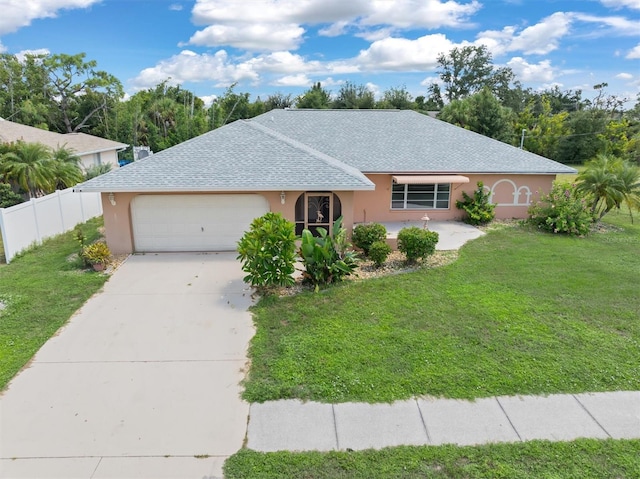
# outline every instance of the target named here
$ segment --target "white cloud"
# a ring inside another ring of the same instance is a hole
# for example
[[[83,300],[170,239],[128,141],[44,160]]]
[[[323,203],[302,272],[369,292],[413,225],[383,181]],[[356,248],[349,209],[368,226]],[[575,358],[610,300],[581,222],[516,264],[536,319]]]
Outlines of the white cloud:
[[[508,67],[512,69],[518,79],[525,82],[551,82],[554,78],[554,70],[549,60],[543,60],[536,64],[529,63],[521,57],[513,57],[507,64]]]
[[[305,74],[298,74],[296,75],[288,75],[275,80],[271,84],[275,86],[298,87],[304,87],[312,85],[312,80]]]
[[[336,36],[344,34],[349,30],[359,30],[359,35],[373,41],[382,39],[401,29],[456,27],[467,25],[469,17],[482,8],[478,0],[462,2],[453,0],[348,0],[254,0],[247,4],[238,0],[197,0],[192,10],[194,23],[206,26],[194,34],[188,43],[196,45],[215,46],[227,45],[251,51],[296,49],[303,40],[304,25],[315,25],[330,24],[319,31],[320,36]]]
[[[619,9],[625,7],[632,9],[636,9],[640,10],[640,0],[600,0],[603,5],[610,8]]]
[[[615,34],[624,35],[637,36],[640,31],[640,21],[636,20],[630,20],[624,17],[616,16],[611,16],[603,17],[579,13],[574,13],[573,16],[578,20],[589,23],[598,23],[611,29]],[[594,35],[603,35],[611,32],[604,29],[601,31],[591,33]]]
[[[475,0],[465,4],[455,1],[425,0],[406,0],[393,2],[386,0],[371,0],[371,13],[362,17],[361,25],[389,25],[400,28],[414,28],[418,27],[432,29],[443,27],[458,27],[467,23],[467,19],[481,8],[481,4]]]
[[[241,49],[253,51],[297,49],[302,40],[304,29],[294,24],[257,24],[229,25],[218,24],[209,26],[202,30],[196,32],[190,39],[188,44],[203,46],[217,46],[228,45]]]
[[[214,94],[215,95],[206,95],[198,97],[204,102],[204,103],[206,107],[210,107],[213,103],[215,101],[218,99],[218,96]]]
[[[400,38],[388,38],[372,43],[368,49],[362,50],[354,61],[361,70],[382,71],[428,70],[434,68],[437,64],[437,58],[440,53],[450,51],[455,45],[442,34],[425,35],[415,40]]]
[[[7,51],[7,47],[5,45],[4,46],[0,40],[0,53],[3,53]]]
[[[640,44],[639,44],[629,51],[629,52],[625,57],[625,58],[630,59],[640,59]]]
[[[317,61],[306,61],[302,56],[286,51],[280,51],[262,55],[246,60],[246,63],[251,66],[254,70],[262,72],[279,73],[284,73],[289,74],[310,72],[317,71],[324,71],[326,67]]]
[[[371,82],[367,82],[365,85],[366,88],[373,93],[376,99],[380,99],[382,96],[382,91],[379,85],[375,84]]]
[[[491,30],[480,32],[475,43],[485,45],[495,55],[500,55],[506,52],[515,51],[521,51],[526,54],[546,54],[558,48],[558,43],[561,38],[568,34],[572,18],[570,14],[559,12],[545,18],[540,22],[524,29],[520,33],[514,26],[508,26],[499,31]]]
[[[183,5],[176,3],[169,5],[169,10],[174,11],[182,11],[183,9]]]
[[[348,21],[340,21],[334,23],[327,27],[319,30],[319,35],[324,36],[330,37],[334,37],[339,36],[345,34],[349,23]]]
[[[623,80],[631,80],[634,78],[633,75],[625,72],[623,72],[616,75],[615,78]]]
[[[33,20],[44,18],[55,18],[59,10],[81,8],[86,8],[101,1],[102,0],[21,0],[17,1],[2,2],[2,14],[0,17],[0,35],[2,35],[16,31],[20,28],[30,25]]]
[[[226,50],[220,50],[214,54],[197,54],[188,50],[184,50],[180,53],[160,62],[155,66],[142,70],[138,76],[132,82],[138,88],[148,88],[168,79],[171,84],[180,84],[188,81],[192,82],[213,81],[218,85],[224,86],[234,82],[246,80],[254,82],[258,80],[259,76],[252,68],[245,63],[235,64],[229,58]]]
[[[36,56],[41,55],[45,55],[45,56],[50,54],[50,50],[42,48],[40,49],[27,50],[23,50],[19,52],[14,55],[17,59],[20,62],[24,62],[28,54],[29,55]]]

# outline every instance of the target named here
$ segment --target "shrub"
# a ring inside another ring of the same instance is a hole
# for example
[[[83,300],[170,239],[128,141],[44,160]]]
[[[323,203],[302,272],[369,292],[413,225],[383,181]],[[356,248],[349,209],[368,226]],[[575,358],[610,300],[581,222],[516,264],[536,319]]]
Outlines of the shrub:
[[[342,226],[342,216],[334,223],[333,232],[330,236],[325,228],[318,227],[317,231],[320,236],[315,238],[308,229],[303,230],[299,254],[302,259],[305,270],[303,274],[304,279],[314,285],[317,291],[319,286],[341,281],[347,276],[351,274],[356,267],[357,259],[356,253],[350,249],[351,245],[348,241],[346,231]]]
[[[466,216],[462,219],[467,223],[473,225],[482,225],[491,222],[495,216],[495,205],[489,202],[490,193],[484,190],[484,184],[480,181],[477,184],[477,188],[474,192],[473,196],[469,196],[466,192],[462,191],[463,199],[456,201],[456,208],[466,211]]]
[[[588,209],[586,201],[573,186],[567,183],[554,183],[550,194],[540,194],[540,200],[529,208],[529,222],[543,230],[554,233],[561,233],[575,236],[584,235],[589,232],[593,219]]]
[[[384,241],[377,241],[372,243],[369,249],[369,257],[375,264],[378,267],[382,266],[391,252],[391,247]]]
[[[0,208],[7,208],[24,202],[24,199],[18,194],[14,192],[9,184],[4,183],[0,183]]]
[[[100,265],[105,266],[109,263],[111,258],[111,254],[110,250],[106,244],[102,242],[96,242],[83,247],[81,252],[81,256],[85,262],[89,265]]]
[[[277,286],[287,286],[294,283],[293,274],[295,270],[296,252],[295,240],[296,240],[294,224],[287,220],[279,213],[268,212],[261,217],[254,219],[250,226],[250,230],[246,232],[238,243],[238,259],[243,263],[242,270],[249,274],[243,279],[253,286],[264,289]]]
[[[369,251],[373,243],[380,241],[385,241],[387,234],[385,226],[378,223],[370,223],[368,224],[360,224],[356,226],[353,231],[352,238],[353,244],[357,247],[363,250],[364,254],[368,257]]]
[[[414,226],[401,229],[397,236],[398,248],[406,256],[407,262],[411,263],[415,262],[419,258],[424,258],[434,253],[436,245],[439,239],[439,233],[419,228]]]

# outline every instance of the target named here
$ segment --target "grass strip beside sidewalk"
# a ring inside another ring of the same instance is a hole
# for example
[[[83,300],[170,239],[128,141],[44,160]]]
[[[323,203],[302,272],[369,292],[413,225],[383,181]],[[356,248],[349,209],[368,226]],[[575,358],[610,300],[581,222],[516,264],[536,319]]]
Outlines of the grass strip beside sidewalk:
[[[78,253],[80,248],[71,231],[47,240],[41,245],[32,248],[18,256],[9,264],[0,265],[0,300],[6,306],[0,313],[0,391],[32,357],[38,350],[74,313],[90,297],[101,288],[108,278],[107,276],[83,269],[81,259],[73,257],[73,253]],[[100,237],[98,230],[102,223],[102,218],[91,220],[81,226],[88,243]]]

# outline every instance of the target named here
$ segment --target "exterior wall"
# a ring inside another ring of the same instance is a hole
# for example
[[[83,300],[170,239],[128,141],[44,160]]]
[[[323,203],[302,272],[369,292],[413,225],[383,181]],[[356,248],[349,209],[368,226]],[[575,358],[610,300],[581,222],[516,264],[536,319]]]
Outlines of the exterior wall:
[[[105,151],[100,153],[100,164],[111,164],[113,169],[119,168],[118,159],[118,155],[116,150],[111,150],[109,151]],[[96,158],[96,154],[88,154],[80,156],[82,169],[86,171],[90,167],[97,165]]]
[[[391,210],[391,197],[392,175],[386,174],[368,174],[367,176],[376,186],[375,191],[354,191],[354,222],[385,222],[418,221],[426,214],[433,220],[437,221],[448,220],[460,220],[464,214],[454,206],[457,200],[461,200],[463,191],[471,194],[477,187],[477,182],[482,181],[486,189],[492,193],[492,201],[497,204],[495,211],[497,219],[526,218],[529,205],[539,197],[538,191],[548,192],[556,175],[468,175],[470,182],[466,184],[452,184],[451,189],[450,204],[448,209],[396,210]]]
[[[101,193],[105,230],[105,235],[108,246],[114,254],[133,253],[134,249],[133,231],[131,217],[131,201],[140,194],[148,195],[153,193],[114,193],[115,206],[111,204],[108,193]],[[235,192],[213,192],[209,194],[259,194],[265,197],[269,203],[271,211],[282,213],[284,217],[293,222],[295,221],[295,204],[297,199],[304,191],[287,191],[284,205],[281,201],[280,192],[275,191],[257,192],[249,192],[237,191]],[[335,192],[341,200],[345,228],[351,229],[354,223],[353,212],[353,192],[341,192]],[[195,192],[192,194],[208,194],[205,192]],[[188,193],[180,192],[175,194],[183,195]],[[171,193],[158,193],[162,194],[173,194]]]

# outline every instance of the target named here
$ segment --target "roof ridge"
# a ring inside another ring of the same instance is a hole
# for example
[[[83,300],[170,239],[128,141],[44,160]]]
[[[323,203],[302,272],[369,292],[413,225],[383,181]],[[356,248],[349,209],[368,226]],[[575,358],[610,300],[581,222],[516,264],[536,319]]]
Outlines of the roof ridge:
[[[260,123],[251,121],[251,119],[246,120],[242,120],[243,124],[260,131],[270,136],[286,143],[293,147],[301,150],[315,157],[324,162],[328,165],[336,168],[366,184],[373,184],[361,171],[333,157],[315,149],[303,143],[293,139],[270,128]]]

